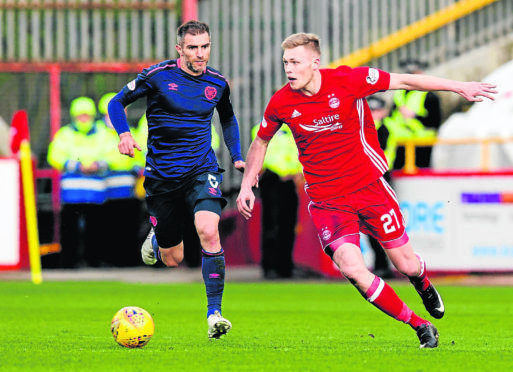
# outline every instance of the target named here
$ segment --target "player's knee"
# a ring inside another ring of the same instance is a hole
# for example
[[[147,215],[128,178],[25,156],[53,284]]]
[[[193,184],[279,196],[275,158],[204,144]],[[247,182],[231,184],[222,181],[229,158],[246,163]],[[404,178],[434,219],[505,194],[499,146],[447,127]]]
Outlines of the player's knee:
[[[349,270],[345,269],[347,270],[341,270],[342,275],[352,282],[359,283],[363,277],[364,277],[367,272],[366,270]]]
[[[412,276],[416,276],[419,274],[420,268],[420,264],[418,260],[416,259],[403,259],[405,260],[401,260],[395,264],[396,269],[402,274],[409,277]]]
[[[168,267],[176,267],[183,261],[184,257],[183,249],[173,248],[172,248],[165,250],[161,250],[161,259],[164,264]]]
[[[201,241],[204,242],[208,243],[208,245],[215,245],[219,242],[219,238],[218,229],[216,225],[212,223],[205,223],[201,224],[197,224],[197,231]]]
[[[360,259],[349,253],[351,252],[344,252],[344,250],[339,248],[335,250],[333,254],[332,259],[338,267],[342,275],[346,277],[347,279],[357,281],[364,276],[367,271],[368,271],[364,264],[363,260]]]
[[[178,267],[179,265],[183,260],[183,255],[180,257],[162,257],[162,260],[164,264],[168,267]]]
[[[340,267],[340,271],[344,277],[351,281],[358,282],[368,273],[368,269],[363,265],[357,264],[346,264],[348,263],[338,266]]]

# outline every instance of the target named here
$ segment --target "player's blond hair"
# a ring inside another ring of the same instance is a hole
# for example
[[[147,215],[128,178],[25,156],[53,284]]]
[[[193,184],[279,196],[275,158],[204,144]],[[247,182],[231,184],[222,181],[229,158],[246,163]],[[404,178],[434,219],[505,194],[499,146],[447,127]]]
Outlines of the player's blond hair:
[[[310,33],[297,33],[289,36],[282,42],[281,46],[284,50],[291,49],[296,47],[303,46],[310,49],[316,53],[320,56],[321,52],[320,47],[320,38],[316,34]]]

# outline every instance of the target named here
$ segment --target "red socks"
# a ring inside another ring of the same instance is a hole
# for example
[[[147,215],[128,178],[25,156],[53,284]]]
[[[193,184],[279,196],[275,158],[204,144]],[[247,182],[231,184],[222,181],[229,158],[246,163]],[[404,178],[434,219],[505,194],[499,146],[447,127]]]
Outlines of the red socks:
[[[429,324],[429,322],[419,317],[400,299],[392,288],[379,277],[375,277],[373,282],[365,294],[364,297],[376,307],[388,315],[395,319],[410,325],[411,327],[415,329],[422,324]]]
[[[417,276],[413,277],[408,277],[409,280],[413,285],[417,291],[418,292],[423,292],[428,288],[431,283],[428,277],[427,276],[426,266],[425,262],[422,258],[422,257],[417,254],[418,255],[416,255],[420,262],[421,270],[420,274]]]

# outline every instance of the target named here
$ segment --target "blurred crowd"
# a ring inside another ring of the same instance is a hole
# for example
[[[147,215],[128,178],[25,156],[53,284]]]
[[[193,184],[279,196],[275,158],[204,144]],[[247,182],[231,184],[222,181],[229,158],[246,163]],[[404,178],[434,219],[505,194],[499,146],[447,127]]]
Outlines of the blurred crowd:
[[[96,104],[90,97],[78,97],[71,102],[70,111],[71,122],[61,127],[55,135],[49,146],[47,158],[49,164],[60,173],[60,203],[59,228],[61,251],[53,256],[50,265],[62,268],[117,266],[135,266],[140,264],[140,245],[147,231],[141,231],[146,224],[140,222],[148,218],[144,208],[142,182],[142,173],[145,163],[145,151],[138,152],[133,158],[119,154],[117,147],[119,138],[110,121],[107,109],[109,101],[114,97],[116,93],[106,93]],[[142,146],[146,145],[147,127],[144,116],[133,129],[133,134]]]

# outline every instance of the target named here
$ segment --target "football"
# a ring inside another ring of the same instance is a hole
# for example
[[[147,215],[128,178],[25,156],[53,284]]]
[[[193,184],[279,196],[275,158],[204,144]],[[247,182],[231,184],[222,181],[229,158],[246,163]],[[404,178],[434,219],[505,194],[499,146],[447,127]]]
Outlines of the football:
[[[154,322],[150,314],[145,310],[139,307],[131,306],[120,309],[114,316],[111,323],[111,332],[116,342],[123,347],[132,348],[143,348],[150,340],[154,333]]]

